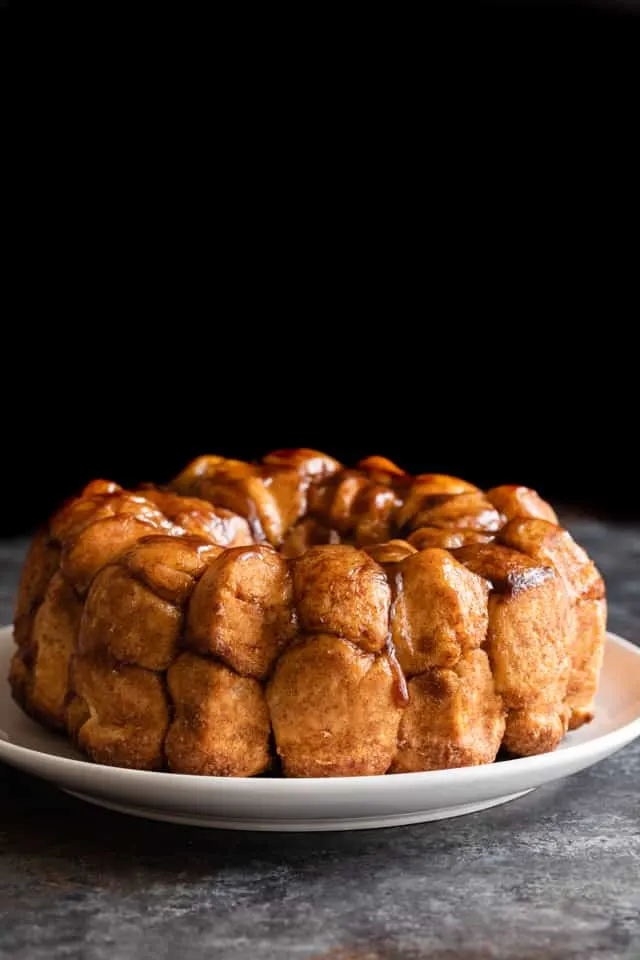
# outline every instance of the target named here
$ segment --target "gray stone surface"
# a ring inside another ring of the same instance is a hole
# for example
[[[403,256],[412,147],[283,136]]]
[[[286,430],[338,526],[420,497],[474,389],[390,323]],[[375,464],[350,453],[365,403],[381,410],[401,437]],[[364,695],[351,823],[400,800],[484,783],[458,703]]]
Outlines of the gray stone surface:
[[[183,828],[136,820],[93,808],[0,765],[0,956],[29,960],[130,958],[244,960],[479,960],[640,960],[640,743],[636,743],[590,770],[542,789],[508,805],[450,821],[370,832],[301,835],[243,834]],[[640,528],[570,516],[570,527],[600,565],[608,583],[611,629],[630,638],[640,640]],[[24,542],[0,542],[0,621],[8,622]]]

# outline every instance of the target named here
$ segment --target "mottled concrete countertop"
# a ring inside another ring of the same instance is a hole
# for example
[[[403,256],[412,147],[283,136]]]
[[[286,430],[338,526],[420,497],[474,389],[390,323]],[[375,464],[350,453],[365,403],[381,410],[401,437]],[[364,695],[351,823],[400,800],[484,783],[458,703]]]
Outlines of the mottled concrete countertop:
[[[561,960],[640,960],[640,740],[584,773],[539,789],[507,805],[462,818],[393,829],[334,834],[246,834],[178,827],[129,818],[86,805],[0,764],[0,956],[36,960],[60,958],[186,960],[311,960]],[[608,584],[611,630],[640,642],[640,525],[613,524],[571,515],[567,523],[600,565]],[[0,541],[0,622],[8,623],[25,541]]]

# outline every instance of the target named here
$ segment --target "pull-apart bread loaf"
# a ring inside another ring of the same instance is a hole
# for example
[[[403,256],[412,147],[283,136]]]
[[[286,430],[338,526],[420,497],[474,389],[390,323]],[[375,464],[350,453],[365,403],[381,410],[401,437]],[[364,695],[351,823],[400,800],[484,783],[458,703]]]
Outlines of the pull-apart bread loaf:
[[[484,492],[458,478],[436,474],[409,475],[384,457],[369,457],[350,469],[312,449],[274,451],[257,464],[210,456],[196,458],[166,489],[147,485],[133,492],[99,479],[62,507],[35,537],[24,566],[17,599],[10,680],[15,700],[37,721],[67,733],[89,758],[105,764],[192,774],[243,777],[266,773],[295,777],[351,776],[423,771],[493,762],[501,748],[514,757],[554,750],[567,732],[592,719],[605,635],[606,605],[603,581],[587,555],[558,524],[554,510],[529,488],[507,485]]]

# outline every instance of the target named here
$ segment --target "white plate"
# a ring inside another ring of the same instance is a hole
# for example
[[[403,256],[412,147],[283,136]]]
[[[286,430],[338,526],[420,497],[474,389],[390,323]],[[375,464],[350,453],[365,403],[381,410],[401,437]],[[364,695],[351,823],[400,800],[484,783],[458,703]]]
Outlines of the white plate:
[[[609,633],[597,702],[596,720],[567,737],[558,751],[534,757],[511,760],[483,766],[429,772],[367,777],[317,779],[219,778],[130,770],[88,763],[64,739],[41,728],[22,713],[12,700],[6,678],[13,645],[10,628],[0,629],[0,760],[57,784],[61,789],[104,807],[147,818],[201,826],[248,830],[310,831],[359,829],[407,824],[457,816],[504,803],[543,784],[587,768],[640,736],[640,649]]]

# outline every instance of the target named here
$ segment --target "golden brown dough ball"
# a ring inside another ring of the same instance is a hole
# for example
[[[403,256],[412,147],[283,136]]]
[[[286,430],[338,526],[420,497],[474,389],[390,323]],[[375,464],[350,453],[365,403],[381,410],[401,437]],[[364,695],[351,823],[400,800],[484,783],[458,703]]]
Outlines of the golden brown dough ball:
[[[142,491],[145,497],[156,505],[170,521],[191,535],[199,536],[222,547],[247,545],[254,542],[246,519],[222,507],[215,507],[207,501],[192,497],[180,496],[174,493],[146,486]]]
[[[381,456],[369,456],[359,461],[356,465],[356,468],[368,474],[369,478],[376,484],[400,486],[400,487],[407,486],[413,478],[389,459]]]
[[[110,494],[123,492],[123,488],[115,482],[98,478],[89,482],[82,491],[80,497],[85,498],[102,494]]]
[[[442,494],[455,495],[463,493],[469,493],[480,492],[478,487],[460,478],[449,475],[432,473],[422,473],[415,476],[413,485],[415,488],[415,492],[428,495],[435,494]]]
[[[160,597],[119,565],[115,564],[106,567],[99,573],[89,593],[85,607],[78,647],[81,654],[96,655],[105,648],[115,660],[140,666],[152,670],[165,670],[172,661],[182,629],[182,615],[178,608]]]
[[[446,475],[436,474],[424,474],[414,477],[404,499],[403,504],[398,513],[397,522],[399,529],[410,525],[415,529],[418,525],[415,521],[417,514],[424,508],[425,503],[432,502],[434,498],[464,494],[480,493],[478,488],[458,478]]]
[[[109,517],[131,508],[131,498],[123,492],[117,484],[102,480],[96,480],[89,483],[80,496],[65,503],[50,520],[48,525],[37,533],[32,543],[21,575],[14,621],[14,635],[17,644],[22,647],[29,645],[33,618],[37,609],[44,597],[48,584],[59,567],[62,545],[99,517]],[[169,525],[165,518],[149,504],[150,511],[145,516],[149,523]],[[144,502],[134,498],[135,511],[144,510]]]
[[[483,533],[473,530],[459,530],[428,526],[420,527],[409,535],[407,539],[418,551],[430,547],[437,547],[451,550],[472,543],[479,543],[488,542],[493,538],[493,534]]]
[[[172,482],[172,487],[179,493],[204,499],[217,506],[224,507],[245,518],[249,525],[253,539],[258,542],[266,540],[274,546],[280,546],[289,529],[306,513],[308,479],[301,475],[296,466],[286,467],[275,464],[259,465],[215,457],[202,457],[189,466]]]
[[[67,718],[68,728],[75,741],[95,762],[137,769],[160,769],[164,762],[164,741],[169,721],[169,713],[162,675],[136,666],[117,663],[105,656],[73,656],[71,663],[70,685],[72,690]]]
[[[326,454],[309,448],[297,448],[293,449],[285,449],[274,451],[263,458],[263,463],[268,466],[274,465],[282,467],[287,467],[296,469],[300,475],[315,482],[336,473],[342,469],[342,465],[338,461]]]
[[[228,549],[214,560],[198,583],[190,602],[185,643],[194,652],[218,656],[240,674],[261,678],[268,673],[274,661],[295,634],[291,579],[286,561],[273,549],[264,544],[249,547]]]
[[[97,656],[105,652],[115,660],[158,671],[166,670],[174,658],[183,627],[183,607],[208,562],[221,553],[218,548],[196,537],[173,538],[165,536],[150,536],[142,540],[113,563],[103,568],[93,582],[85,605],[78,641],[78,650],[81,655]]]
[[[153,533],[165,533],[178,536],[182,531],[174,526],[155,505],[143,497],[118,489],[114,492],[85,494],[67,504],[51,518],[49,531],[51,539],[61,546],[60,567],[64,576],[80,594],[84,594],[97,571],[142,536]],[[105,487],[109,489],[114,485],[99,480],[97,488]],[[93,490],[96,485],[90,484],[87,490]]]
[[[269,717],[262,687],[255,679],[240,676],[223,664],[189,653],[182,653],[167,673],[168,687],[174,707],[174,719],[169,728],[165,746],[168,765],[174,772],[215,776],[247,777],[262,773],[270,764],[270,728]]]
[[[437,495],[425,499],[422,506],[410,521],[410,527],[415,528],[430,526],[491,533],[499,530],[502,525],[502,518],[499,513],[482,493],[462,493],[451,496]]]
[[[501,744],[505,728],[505,713],[501,697],[496,693],[488,657],[482,649],[468,650],[452,667],[430,669],[409,681],[409,704],[401,719],[398,748],[391,770],[395,773],[423,771],[490,763],[494,761]]]
[[[170,602],[182,605],[189,599],[194,586],[194,581],[198,579],[208,565],[223,552],[221,548],[198,536],[172,537],[154,534],[143,538],[119,557],[118,562],[161,597]]]
[[[14,697],[29,712],[54,728],[63,728],[65,721],[65,704],[68,687],[68,666],[82,612],[82,605],[74,590],[69,586],[60,573],[56,572],[49,582],[42,602],[34,616],[29,646],[21,649],[15,654],[10,673],[10,679]]]
[[[496,690],[502,697],[508,712],[504,745],[513,754],[529,755],[553,750],[567,731],[569,711],[564,703],[569,676],[569,654],[568,645],[569,607],[562,582],[551,566],[541,564],[516,551],[494,543],[464,546],[454,552],[455,557],[473,572],[489,580],[493,588],[489,598],[489,625],[486,648],[492,667]]]
[[[308,506],[310,514],[336,530],[343,536],[351,533],[355,526],[357,513],[356,505],[359,497],[371,488],[371,482],[368,476],[360,471],[347,469],[330,478],[324,483],[311,487],[308,493]]]
[[[375,652],[381,650],[387,640],[389,610],[391,597],[388,583],[382,568],[363,551],[348,545],[314,546],[292,563],[295,602],[298,616],[299,626],[302,631],[334,633],[358,644],[364,651]]]
[[[571,711],[570,729],[575,729],[594,717],[594,702],[606,638],[606,604],[604,584],[597,569],[584,550],[578,546],[567,531],[546,520],[515,518],[501,531],[499,538],[502,543],[519,550],[536,561],[552,565],[563,581],[569,600],[570,621],[568,630],[571,665],[566,702]]]
[[[573,730],[592,720],[595,715],[595,700],[606,641],[607,606],[604,594],[597,596],[594,591],[594,596],[586,596],[577,602],[574,608],[575,624],[575,639],[571,652],[571,669],[567,691],[566,702],[571,712],[569,729]]]
[[[397,678],[387,656],[368,654],[344,638],[322,634],[300,639],[283,654],[267,687],[267,700],[277,748],[286,775],[292,777],[352,776],[382,774],[388,770],[395,752],[398,728],[403,708],[397,695]]]
[[[151,524],[160,531],[171,531],[174,527],[158,508],[144,497],[125,491],[118,490],[112,493],[93,494],[89,496],[82,495],[63,506],[50,520],[49,531],[53,540],[63,543],[76,536],[89,525],[103,519],[123,515],[130,515],[141,521]]]
[[[388,486],[372,484],[362,490],[355,502],[353,513],[353,537],[357,545],[365,546],[383,542],[389,539],[395,529],[395,518],[401,502],[395,491]]]
[[[558,519],[552,507],[538,495],[536,491],[523,486],[513,485],[501,485],[488,491],[487,498],[508,521],[516,517],[526,517],[543,519],[558,524]]]
[[[410,555],[389,572],[395,585],[391,634],[399,663],[407,676],[419,674],[431,667],[453,666],[464,653],[480,647],[486,640],[488,625],[488,602],[489,584],[485,579],[470,571],[446,550],[431,548]]]
[[[572,599],[577,600],[592,591],[594,585],[600,586],[601,578],[595,566],[586,553],[573,539],[568,531],[561,528],[555,524],[542,519],[529,519],[518,517],[507,524],[500,533],[497,540],[504,545],[518,550],[540,564],[545,564],[554,568],[562,578],[565,586]]]
[[[50,537],[47,531],[43,529],[36,534],[30,546],[20,577],[14,619],[14,638],[17,645],[22,648],[29,643],[32,620],[39,605],[43,599],[50,580],[58,568],[60,555],[60,547]]]
[[[366,553],[379,564],[386,568],[387,564],[396,564],[417,552],[414,547],[406,541],[399,539],[394,539],[386,542],[369,546],[365,548]]]
[[[79,595],[84,595],[98,571],[114,559],[125,549],[135,543],[142,537],[152,534],[157,530],[156,526],[128,514],[121,514],[92,522],[74,536],[68,539],[63,546],[60,561],[60,568],[67,581],[74,586]]]
[[[37,535],[29,555],[19,593],[16,617],[16,639],[20,648],[11,668],[11,681],[15,696],[25,709],[52,727],[60,727],[64,720],[68,688],[69,662],[80,620],[81,600],[97,571],[143,534],[163,530],[178,532],[157,508],[145,499],[125,492],[115,484],[103,480],[91,482],[80,496],[65,504],[51,519],[48,530]]]
[[[163,744],[169,718],[163,672],[174,662],[183,628],[183,608],[208,563],[222,552],[220,548],[198,537],[154,535],[142,539],[101,570],[92,582],[83,611],[70,670],[70,700],[67,711],[68,730],[81,747],[100,762],[151,769],[163,764]]]
[[[366,546],[389,539],[395,530],[396,523],[395,518],[402,501],[396,487],[403,488],[403,482],[395,473],[376,464],[382,458],[370,458],[372,465],[371,470],[344,470],[309,490],[309,513],[360,546]],[[396,469],[393,464],[388,463],[390,468]]]
[[[261,502],[261,521],[269,542],[276,547],[281,545],[288,531],[307,513],[307,500],[308,478],[300,474],[298,469],[273,465],[265,465],[258,468],[260,475],[256,478],[253,496],[260,509]]]

